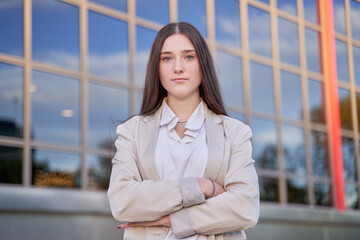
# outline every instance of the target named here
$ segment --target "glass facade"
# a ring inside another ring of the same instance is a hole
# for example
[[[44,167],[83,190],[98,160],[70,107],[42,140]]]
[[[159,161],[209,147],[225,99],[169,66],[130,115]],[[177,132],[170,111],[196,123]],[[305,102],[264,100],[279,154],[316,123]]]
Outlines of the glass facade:
[[[139,112],[148,56],[157,31],[171,21],[187,21],[196,26],[206,39],[213,54],[226,106],[230,115],[250,125],[253,131],[254,157],[260,181],[261,201],[266,202],[314,207],[318,206],[331,208],[335,206],[329,130],[329,111],[326,100],[326,81],[323,71],[323,30],[320,15],[319,1],[311,0],[271,1],[239,0],[190,1],[186,0],[87,1],[61,0],[31,0],[31,7],[20,0],[0,2],[0,185],[54,187],[102,191],[107,190],[114,146],[116,126],[130,116]],[[350,210],[359,208],[360,168],[359,142],[360,138],[360,60],[360,2],[353,0],[334,0],[335,38],[343,157],[346,205]]]

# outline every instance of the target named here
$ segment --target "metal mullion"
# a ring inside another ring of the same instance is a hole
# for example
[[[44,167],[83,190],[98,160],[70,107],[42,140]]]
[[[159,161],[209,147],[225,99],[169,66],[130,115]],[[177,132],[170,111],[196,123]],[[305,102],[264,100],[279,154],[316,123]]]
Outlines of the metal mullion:
[[[83,150],[80,148],[76,146],[71,146],[55,144],[55,143],[44,142],[40,142],[36,141],[38,142],[32,142],[31,147],[34,148],[38,148],[55,151],[60,152],[72,153],[81,154],[83,153]]]
[[[157,32],[158,31],[163,27],[163,25],[153,22],[150,21],[142,18],[136,17],[135,18],[135,24],[142,27],[147,28],[151,30],[153,30]]]
[[[262,10],[269,12],[271,7],[270,7],[271,5],[271,0],[269,5],[268,5],[259,1],[253,0],[247,0],[248,4],[249,5],[253,6]]]
[[[214,1],[216,0],[207,0],[206,3],[206,13],[207,33],[207,41],[209,49],[213,57],[214,59],[215,57],[216,46],[215,33],[215,3]]]
[[[245,120],[249,125],[251,121],[251,94],[250,71],[250,67],[249,44],[249,33],[248,26],[249,28],[248,19],[248,14],[247,1],[243,0],[245,1],[240,1],[239,5],[240,11],[239,9],[240,15],[240,29],[242,49],[242,66],[243,88],[243,95],[245,114]]]
[[[308,94],[307,71],[307,67],[305,35],[304,13],[303,4],[303,0],[298,0],[297,5],[299,20],[298,28],[299,46],[300,68],[301,85],[302,93],[303,117],[304,139],[305,148],[306,154],[305,153],[306,159],[306,165],[308,180],[307,186],[309,195],[308,194],[309,203],[311,206],[315,205],[315,200],[313,184],[313,170],[312,166],[311,145],[310,141],[311,137],[310,120],[310,114],[307,98],[308,100]]]
[[[172,22],[177,22],[178,20],[178,13],[177,15],[178,11],[177,7],[178,5],[178,1],[176,0],[169,0],[169,19],[170,17],[169,21]]]
[[[219,43],[215,43],[215,46],[217,50],[221,50],[222,51],[230,54],[236,56],[242,57],[243,55],[243,51],[241,49],[229,46],[224,45]]]
[[[19,66],[22,67],[23,67],[25,63],[24,58],[20,57],[17,57],[9,55],[2,53],[0,53],[0,61],[6,63]]]
[[[87,148],[87,140],[88,118],[88,87],[87,63],[88,55],[88,10],[87,1],[82,0],[80,4],[79,9],[79,34],[80,56],[80,109],[81,113],[80,117],[81,135],[81,145],[80,149],[81,157],[81,189],[86,190],[88,183],[88,175],[87,173],[88,165],[86,152]]]
[[[112,8],[104,6],[103,5],[92,2],[85,1],[87,2],[87,9],[94,12],[110,17],[120,20],[124,21],[128,21],[128,14],[125,13],[120,11],[121,10],[116,10]]]
[[[249,60],[251,61],[255,61],[264,65],[271,67],[273,66],[273,60],[258,54],[252,53],[250,51],[249,56]]]
[[[24,0],[23,3],[24,4],[23,8],[24,20],[23,18],[24,34],[23,42],[24,46],[24,70],[23,97],[23,134],[24,142],[23,157],[22,180],[22,184],[26,187],[30,187],[31,183],[31,174],[32,170],[31,157],[31,112],[31,95],[32,69],[32,11],[31,4],[32,6],[32,0]]]
[[[275,116],[276,130],[278,142],[277,146],[278,158],[278,166],[280,173],[279,183],[280,197],[280,204],[286,204],[287,202],[286,174],[285,170],[284,153],[282,144],[281,125],[281,102],[280,95],[281,97],[280,68],[280,62],[278,40],[278,32],[277,17],[276,2],[271,0],[270,5],[270,11],[271,41],[272,55],[273,63],[272,61],[273,75],[273,83],[275,103]]]
[[[128,86],[124,86],[124,88],[128,88],[129,96],[129,103],[130,115],[134,115],[136,112],[136,95],[135,90],[136,92],[135,85],[136,87],[135,80],[135,74],[136,42],[136,20],[135,22],[136,6],[135,1],[131,0],[127,0],[128,12],[128,75],[129,79],[128,80],[129,85]]]
[[[17,147],[22,148],[24,144],[24,140],[20,138],[10,137],[4,136],[0,136],[0,145],[2,146],[6,146]]]
[[[72,78],[80,78],[80,76],[79,72],[72,70],[61,68],[61,67],[45,63],[36,61],[32,61],[32,68],[33,70],[37,70],[53,74],[61,75]]]

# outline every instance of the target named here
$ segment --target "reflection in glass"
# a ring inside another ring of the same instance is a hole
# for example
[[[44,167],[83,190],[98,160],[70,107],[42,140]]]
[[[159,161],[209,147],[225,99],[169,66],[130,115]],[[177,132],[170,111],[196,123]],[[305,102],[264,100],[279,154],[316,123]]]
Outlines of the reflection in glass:
[[[272,68],[255,62],[251,62],[250,66],[251,86],[251,106],[252,110],[269,114],[274,114],[274,100],[273,87]]]
[[[150,0],[152,1],[144,0],[136,0],[136,15],[142,18],[145,18],[155,22],[157,22],[165,25],[165,24],[169,23],[169,1],[167,0]]]
[[[125,22],[115,19],[93,12],[89,11],[89,56],[88,61],[89,72],[93,74],[118,80],[124,82],[128,82],[128,58],[127,35],[127,25]]]
[[[305,154],[304,131],[302,130],[304,129],[288,125],[282,125],[282,140],[284,155],[285,167],[286,171],[296,174],[301,175],[306,175],[306,158]]]
[[[79,66],[79,9],[72,5],[53,0],[44,1],[42,0],[33,0],[32,10],[32,49],[33,59],[49,63],[55,64],[60,66],[77,70]]]
[[[269,4],[269,0],[257,0],[257,1],[265,3],[265,4]]]
[[[351,26],[351,30],[352,38],[359,40],[360,40],[360,25],[359,21],[360,11],[360,1],[350,0],[350,14]]]
[[[22,68],[12,65],[0,63],[0,135],[15,137],[22,137],[23,119],[23,82],[22,78],[23,76],[23,72]]]
[[[359,209],[359,202],[358,189],[357,185],[351,184],[346,184],[346,207],[349,209]]]
[[[108,188],[110,175],[111,167],[111,157],[104,157],[93,155],[91,155],[87,157],[88,163],[88,189],[95,190],[105,190]]]
[[[295,0],[277,0],[277,5],[278,9],[284,11],[288,13],[296,16],[297,14],[297,1]]]
[[[178,1],[178,21],[183,21],[188,22],[195,26],[200,32],[203,36],[205,38],[207,37],[206,20],[206,0],[199,0],[195,1],[191,0],[180,0],[182,1]]]
[[[311,145],[311,151],[312,161],[313,171],[313,175],[317,177],[323,177],[327,178],[329,175],[330,166],[329,163],[327,151],[327,137],[325,133],[315,131],[311,131],[311,139],[310,137]]]
[[[306,180],[296,179],[288,179],[287,181],[287,185],[288,201],[289,203],[308,204],[308,195],[307,182]]]
[[[19,56],[23,56],[23,11],[22,0],[11,0],[5,1],[0,2],[0,52],[8,54],[11,54]]]
[[[147,64],[151,49],[154,38],[155,40],[156,33],[155,31],[141,27],[137,26],[136,29],[136,44],[135,65],[135,81],[138,86],[143,87],[145,81],[146,69]]]
[[[20,148],[14,147],[0,146],[0,183],[22,184],[22,160],[23,150]]]
[[[352,121],[351,106],[350,91],[345,89],[339,88],[339,99],[340,111],[341,127],[345,129],[348,129],[353,130]]]
[[[336,40],[336,54],[337,66],[338,80],[342,80],[348,82],[349,82],[348,62],[347,45],[345,42],[338,40]]]
[[[338,33],[344,34],[345,36],[346,32],[345,15],[345,11],[344,0],[333,0],[333,4],[334,18],[335,31]]]
[[[240,37],[240,24],[239,5],[239,1],[227,0],[215,0],[215,7],[216,39],[217,42],[222,44],[240,48],[241,44]]]
[[[318,11],[317,9],[318,5],[318,1],[310,0],[303,0],[304,14],[304,16],[305,20],[309,21],[313,23],[318,24],[319,22]]]
[[[143,96],[142,92],[136,91],[135,95],[136,97],[136,114],[139,114],[141,110],[142,104],[142,100]]]
[[[44,150],[34,149],[33,151],[32,168],[32,184],[36,186],[43,187],[55,187],[76,188],[80,188],[80,170],[81,162],[79,154],[67,153],[63,153]]]
[[[32,80],[33,80],[32,95],[32,138],[38,141],[44,141],[69,145],[79,145],[79,92],[79,82],[75,79],[69,78],[37,71],[33,71]]]
[[[356,171],[356,163],[355,152],[354,143],[353,139],[343,137],[342,140],[343,161],[344,167],[344,179],[348,182],[354,182],[357,180]]]
[[[108,7],[109,7],[126,12],[127,10],[127,1],[125,0],[89,0],[89,1],[104,5]]]
[[[305,28],[306,44],[306,51],[307,69],[311,71],[318,72],[320,72],[320,60],[319,56],[321,56],[320,47],[320,33],[316,31],[310,30],[309,28]]]
[[[297,24],[284,19],[279,17],[278,20],[279,42],[280,61],[288,63],[298,66],[299,66],[299,53],[298,32],[298,28]]]
[[[251,121],[251,125],[253,132],[253,158],[255,159],[255,163],[256,167],[263,169],[278,169],[277,162],[277,143],[276,130],[276,126],[274,122],[261,119],[253,118]]]
[[[129,116],[128,92],[124,90],[106,86],[93,83],[89,83],[89,106],[88,143],[89,146],[95,148],[101,148],[109,151],[114,150],[114,142],[116,138],[116,127]]]
[[[266,201],[279,202],[279,188],[278,179],[267,177],[259,177],[260,196],[260,200],[262,201]]]
[[[360,85],[360,64],[357,63],[360,63],[360,47],[357,47],[353,46],[353,60],[354,64],[353,65],[354,69],[354,73],[355,81],[356,85]]]
[[[241,69],[242,63],[240,57],[234,56],[217,50],[216,55],[216,61],[218,68],[218,72],[219,80],[223,94],[224,100],[226,105],[241,107],[243,106],[243,100],[242,73]]]
[[[300,76],[295,74],[290,73],[285,71],[281,71],[281,91],[282,101],[281,99],[282,107],[282,116],[286,118],[290,118],[300,120],[302,119],[302,98],[301,87]]]
[[[357,121],[358,126],[358,130],[360,133],[360,93],[356,93],[358,92],[354,93],[356,94],[356,101],[357,115],[357,119],[358,123]]]
[[[324,116],[325,111],[324,92],[323,87],[323,83],[315,80],[309,79],[308,82],[308,91],[309,97],[308,101],[310,113],[310,118],[312,122],[318,123],[325,124],[325,114]]]
[[[333,205],[332,200],[332,195],[330,185],[327,183],[315,183],[314,186],[315,200],[315,204],[318,206],[331,206]]]
[[[270,14],[257,8],[253,7],[249,5],[248,7],[249,21],[249,43],[251,52],[263,55],[267,57],[271,57],[271,48],[270,25]]]
[[[243,114],[235,112],[231,112],[230,111],[226,112],[228,113],[230,117],[234,118],[244,123],[245,123],[245,116]]]

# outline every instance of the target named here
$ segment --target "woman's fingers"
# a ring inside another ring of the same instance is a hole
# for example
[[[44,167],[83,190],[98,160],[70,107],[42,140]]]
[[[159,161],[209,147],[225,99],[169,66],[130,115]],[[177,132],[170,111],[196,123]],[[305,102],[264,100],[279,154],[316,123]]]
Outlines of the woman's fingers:
[[[129,222],[122,224],[121,224],[116,228],[120,229],[124,229],[132,227],[140,226],[144,227],[161,226],[165,226],[170,227],[171,225],[170,219],[168,215],[163,217],[158,220],[154,221],[140,222]]]

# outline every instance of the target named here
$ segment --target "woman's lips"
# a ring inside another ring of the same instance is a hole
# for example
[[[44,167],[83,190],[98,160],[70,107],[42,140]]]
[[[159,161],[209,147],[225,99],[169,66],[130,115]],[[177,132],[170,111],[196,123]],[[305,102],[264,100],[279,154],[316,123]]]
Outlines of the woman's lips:
[[[176,78],[172,79],[172,81],[178,83],[182,83],[186,81],[188,79],[184,78]]]

